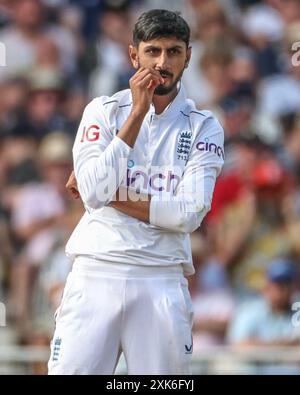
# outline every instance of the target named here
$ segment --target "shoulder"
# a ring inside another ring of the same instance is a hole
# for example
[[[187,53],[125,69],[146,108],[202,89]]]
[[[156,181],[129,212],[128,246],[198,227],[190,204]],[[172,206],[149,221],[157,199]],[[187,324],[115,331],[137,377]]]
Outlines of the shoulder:
[[[185,110],[181,114],[189,118],[192,126],[196,131],[198,135],[202,135],[204,133],[211,133],[215,134],[218,133],[223,136],[224,135],[224,131],[222,126],[215,115],[211,111],[202,109],[198,109],[193,101],[189,99],[186,99],[186,103]]]
[[[117,111],[122,108],[130,107],[132,103],[131,93],[132,92],[128,89],[117,92],[112,96],[100,96],[95,98],[89,102],[85,108],[84,113],[90,113],[95,112],[99,114],[99,111],[106,113],[108,115]]]

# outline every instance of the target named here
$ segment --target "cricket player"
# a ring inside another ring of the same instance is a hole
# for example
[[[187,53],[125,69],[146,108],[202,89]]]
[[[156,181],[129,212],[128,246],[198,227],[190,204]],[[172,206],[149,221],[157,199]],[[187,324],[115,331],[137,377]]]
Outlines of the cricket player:
[[[193,274],[189,234],[198,228],[210,208],[216,179],[222,167],[224,159],[222,128],[210,111],[198,110],[193,102],[187,98],[180,79],[188,66],[191,55],[189,26],[179,14],[165,10],[152,10],[142,14],[135,24],[132,43],[129,47],[130,57],[136,72],[129,82],[130,88],[116,93],[112,97],[102,96],[91,101],[85,109],[73,147],[74,170],[78,191],[84,204],[86,211],[67,243],[66,253],[75,260],[66,284],[61,303],[56,315],[56,327],[51,347],[49,374],[113,374],[121,353],[124,353],[129,374],[188,374],[192,348],[192,321],[193,311],[186,277]]]

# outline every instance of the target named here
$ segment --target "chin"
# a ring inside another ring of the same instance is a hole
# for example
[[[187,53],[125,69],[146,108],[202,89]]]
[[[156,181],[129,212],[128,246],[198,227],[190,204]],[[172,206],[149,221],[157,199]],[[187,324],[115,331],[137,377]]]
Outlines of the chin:
[[[154,94],[157,95],[162,96],[167,95],[173,91],[176,88],[177,84],[175,84],[168,87],[163,85],[159,85],[154,91]]]

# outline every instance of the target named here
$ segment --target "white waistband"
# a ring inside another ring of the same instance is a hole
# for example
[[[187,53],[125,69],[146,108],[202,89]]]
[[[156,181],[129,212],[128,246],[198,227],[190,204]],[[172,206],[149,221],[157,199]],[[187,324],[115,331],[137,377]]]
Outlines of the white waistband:
[[[115,263],[107,261],[103,261],[89,257],[77,256],[73,264],[72,272],[86,274],[91,273],[94,275],[98,274],[102,276],[106,274],[109,276],[128,277],[156,277],[175,278],[183,277],[183,269],[182,265],[166,266],[151,266],[119,263]]]

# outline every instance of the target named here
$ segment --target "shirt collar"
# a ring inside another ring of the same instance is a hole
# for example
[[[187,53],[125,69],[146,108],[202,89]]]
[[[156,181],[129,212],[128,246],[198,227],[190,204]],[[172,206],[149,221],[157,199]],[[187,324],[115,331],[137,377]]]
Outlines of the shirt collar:
[[[161,114],[155,114],[154,104],[151,104],[150,111],[151,115],[155,115],[158,118],[163,118],[171,116],[179,112],[185,108],[186,102],[185,104],[186,98],[186,94],[185,89],[181,81],[177,84],[179,85],[179,89],[177,94],[173,100],[171,102],[165,109]]]

